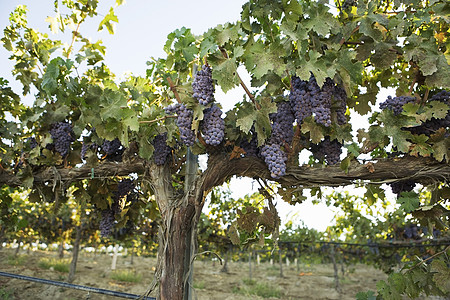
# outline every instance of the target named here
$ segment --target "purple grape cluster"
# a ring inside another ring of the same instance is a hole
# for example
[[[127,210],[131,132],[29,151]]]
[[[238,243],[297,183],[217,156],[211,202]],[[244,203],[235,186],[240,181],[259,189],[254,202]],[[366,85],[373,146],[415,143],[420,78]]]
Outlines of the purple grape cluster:
[[[33,149],[37,147],[38,145],[38,144],[35,138],[33,137],[31,137],[27,139],[28,144],[29,142],[30,149]]]
[[[283,146],[285,142],[286,143],[290,144],[292,141],[294,133],[293,128],[293,124],[295,120],[295,117],[292,110],[291,106],[289,102],[281,102],[277,104],[277,113],[271,114],[270,117],[272,121],[272,131],[270,140],[272,143],[276,143]]]
[[[335,112],[336,112],[337,119],[337,123],[340,125],[346,124],[348,121],[346,115],[347,107],[346,103],[347,97],[347,95],[345,91],[342,87],[336,85],[335,87],[334,96],[334,100],[332,103],[332,107],[336,106]]]
[[[314,115],[316,122],[328,127],[332,124],[331,115],[332,117],[332,108],[335,108],[338,124],[342,125],[346,123],[347,119],[345,115],[346,109],[346,101],[347,97],[344,89],[336,85],[332,79],[327,78],[322,88],[319,87],[314,76],[310,77],[309,81],[304,81],[295,76],[291,78],[291,86],[292,86],[289,97],[289,100],[296,119],[299,124],[307,117]]]
[[[402,96],[391,98],[393,97],[389,96],[388,97],[385,102],[381,103],[379,107],[383,110],[386,109],[393,111],[394,115],[400,115],[403,110],[403,105],[414,102],[417,100],[413,97],[407,96]]]
[[[50,130],[51,138],[52,136],[54,149],[56,151],[63,157],[67,156],[69,152],[71,143],[75,141],[74,134],[72,127],[69,123],[65,122],[60,122],[53,124]]]
[[[193,146],[196,138],[194,130],[192,130],[193,111],[189,109],[183,104],[176,104],[172,105],[165,108],[165,112],[168,114],[177,114],[177,125],[180,131],[180,137],[183,143],[188,146]]]
[[[153,143],[154,149],[154,153],[153,155],[155,163],[160,166],[165,164],[168,154],[171,153],[171,149],[167,144],[166,142],[167,138],[167,133],[162,133],[164,134],[159,134],[154,138]]]
[[[390,186],[392,190],[392,192],[398,196],[403,192],[408,192],[413,190],[416,184],[414,181],[410,180],[401,180],[403,181],[399,181],[391,183]]]
[[[222,141],[224,137],[225,133],[225,121],[221,118],[222,112],[218,106],[214,105],[209,108],[204,109],[204,117],[200,127],[201,131],[203,134],[206,144],[210,145],[215,146],[219,145]]]
[[[324,137],[326,138],[317,145],[312,144],[311,149],[314,158],[324,162],[324,160],[330,165],[334,165],[340,162],[340,156],[342,152],[342,144],[336,140],[332,140],[328,137]]]
[[[116,193],[115,191],[114,194],[114,200],[115,200],[112,206],[116,212],[116,213],[120,213],[120,208],[117,208],[119,200],[120,199],[124,197],[129,195],[134,191],[135,187],[135,183],[130,179],[122,179],[118,184]]]
[[[214,101],[214,85],[212,77],[212,72],[211,68],[207,65],[203,65],[202,69],[196,73],[192,84],[193,92],[193,97],[197,99],[201,105],[206,105]]]
[[[308,82],[302,80],[298,77],[295,76],[291,78],[291,89],[289,97],[290,103],[295,116],[299,124],[307,117],[312,114],[312,105],[311,101],[310,92],[308,89]]]
[[[261,147],[261,156],[263,157],[266,164],[268,168],[271,173],[271,178],[278,178],[285,175],[286,169],[286,165],[287,157],[285,152],[281,149],[280,145],[276,144],[267,144]]]
[[[346,10],[351,7],[356,6],[357,6],[357,0],[344,0],[344,1],[341,7],[343,9],[341,10]]]
[[[104,152],[108,155],[112,155],[116,154],[122,150],[123,148],[121,143],[119,139],[117,138],[111,141],[105,139],[101,147]]]
[[[331,79],[327,78],[321,90],[320,89],[314,77],[310,77],[309,86],[312,86],[314,93],[311,93],[311,100],[313,107],[312,111],[315,117],[316,122],[322,124],[328,128],[331,124],[331,100],[333,96],[334,90],[334,83]],[[315,92],[318,90],[320,92]]]
[[[99,225],[100,233],[102,237],[106,237],[110,236],[113,230],[115,219],[115,214],[113,210],[111,209],[106,209],[101,211],[101,217]]]
[[[245,156],[254,156],[258,157],[259,155],[259,149],[257,143],[257,134],[256,134],[254,126],[252,126],[249,133],[251,136],[250,140],[244,137],[240,143],[240,147],[245,151]]]

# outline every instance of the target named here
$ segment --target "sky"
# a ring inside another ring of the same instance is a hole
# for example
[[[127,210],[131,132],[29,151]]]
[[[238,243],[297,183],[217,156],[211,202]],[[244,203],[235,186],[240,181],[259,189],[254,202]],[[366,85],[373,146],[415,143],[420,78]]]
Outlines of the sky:
[[[80,30],[83,35],[90,38],[94,41],[101,39],[107,48],[105,63],[120,78],[126,73],[130,72],[136,75],[145,76],[146,62],[152,57],[158,58],[166,56],[163,48],[168,34],[176,29],[183,27],[191,28],[194,34],[200,34],[217,25],[239,20],[242,5],[247,1],[241,0],[218,1],[200,0],[182,1],[178,0],[162,1],[138,0],[128,0],[125,4],[115,9],[119,22],[116,27],[116,33],[112,36],[105,30],[101,32],[96,32],[100,19],[82,24]],[[335,208],[328,208],[323,204],[313,205],[310,199],[301,204],[292,206],[278,199],[277,204],[282,223],[291,220],[298,224],[301,220],[306,226],[323,231],[331,223],[335,213]],[[19,4],[25,4],[28,8],[28,24],[42,32],[52,35],[45,20],[49,16],[54,16],[53,5],[54,0],[0,0],[0,28],[5,28],[9,23],[8,19],[11,11]],[[9,80],[11,85],[16,92],[20,94],[21,86],[14,79],[10,73],[14,64],[8,59],[9,54],[4,48],[0,46],[0,76]],[[242,197],[257,191],[258,185],[250,179],[238,179],[234,178],[231,186],[234,197]],[[241,100],[244,93],[239,86],[224,95],[220,90],[216,91],[216,100],[222,104],[224,112],[232,108],[235,102]],[[102,0],[99,11],[101,15],[107,15],[110,6],[114,5],[115,1]],[[250,86],[248,74],[239,73],[248,87]],[[70,40],[71,35],[69,30],[66,35],[66,41]],[[56,38],[61,38],[61,35],[52,36]],[[362,121],[357,121],[359,127]]]

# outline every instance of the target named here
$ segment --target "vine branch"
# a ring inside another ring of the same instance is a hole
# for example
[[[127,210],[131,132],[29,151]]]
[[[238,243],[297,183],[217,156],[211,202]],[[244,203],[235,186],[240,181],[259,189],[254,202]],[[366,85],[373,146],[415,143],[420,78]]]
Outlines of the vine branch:
[[[176,89],[176,88],[171,78],[169,77],[167,77],[167,80],[169,84],[171,90],[174,94],[176,99],[177,99],[178,103],[181,103],[181,100],[177,90]]]

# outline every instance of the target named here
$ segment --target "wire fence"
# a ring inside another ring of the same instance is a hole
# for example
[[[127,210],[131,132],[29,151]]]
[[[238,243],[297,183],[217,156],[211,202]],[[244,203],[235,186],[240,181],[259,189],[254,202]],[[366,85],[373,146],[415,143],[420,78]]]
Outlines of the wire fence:
[[[115,291],[85,286],[72,284],[66,282],[56,281],[45,279],[27,276],[9,273],[0,271],[0,276],[22,280],[34,282],[42,284],[52,285],[67,288],[85,291],[89,293],[91,292],[101,294],[122,298],[131,299],[154,300],[157,298],[151,297],[143,296],[132,294]]]

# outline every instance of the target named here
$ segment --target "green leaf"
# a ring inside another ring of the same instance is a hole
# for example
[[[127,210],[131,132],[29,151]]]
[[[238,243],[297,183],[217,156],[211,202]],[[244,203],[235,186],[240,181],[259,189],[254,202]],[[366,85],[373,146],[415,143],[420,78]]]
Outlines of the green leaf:
[[[246,134],[249,132],[252,127],[254,122],[256,119],[257,112],[253,105],[249,102],[245,102],[243,106],[241,107],[237,113],[237,117],[236,126],[240,128],[240,130]]]
[[[450,293],[450,269],[446,263],[444,261],[435,259],[432,263],[431,266],[431,270],[434,274],[433,276],[433,280],[441,291],[445,293]]]
[[[238,38],[238,26],[233,24],[227,23],[224,25],[219,25],[215,28],[216,32],[216,40],[219,46],[223,45],[229,41],[236,41]]]
[[[435,143],[434,143],[432,147],[433,151],[433,156],[434,156],[436,160],[449,162],[450,160],[450,138],[448,138]]]
[[[301,128],[302,133],[310,133],[310,138],[313,143],[318,144],[324,137],[321,126],[315,123],[312,118],[306,118],[303,122]]]
[[[406,212],[408,213],[413,211],[419,207],[420,205],[419,195],[412,191],[410,192],[403,192],[401,193],[399,198],[397,198],[397,203],[402,205],[399,207],[401,208]]]
[[[103,26],[104,28],[105,26],[110,34],[114,34],[115,28],[115,24],[111,23],[114,22],[118,23],[118,19],[116,15],[114,13],[114,9],[111,7],[109,11],[109,12],[100,23],[98,29],[96,30],[100,31],[103,30]]]
[[[220,62],[212,71],[212,76],[214,80],[216,80],[218,85],[220,86],[224,93],[237,86],[240,82],[237,71],[236,62],[234,58],[229,59],[225,59]]]

